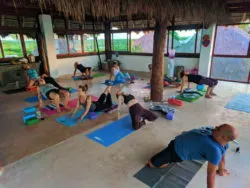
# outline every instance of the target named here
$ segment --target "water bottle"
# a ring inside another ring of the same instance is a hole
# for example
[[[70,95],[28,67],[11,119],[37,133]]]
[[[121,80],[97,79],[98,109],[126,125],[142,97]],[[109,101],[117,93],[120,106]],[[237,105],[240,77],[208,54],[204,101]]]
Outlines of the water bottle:
[[[37,118],[40,119],[42,118],[41,111],[39,110],[37,110],[36,113]]]

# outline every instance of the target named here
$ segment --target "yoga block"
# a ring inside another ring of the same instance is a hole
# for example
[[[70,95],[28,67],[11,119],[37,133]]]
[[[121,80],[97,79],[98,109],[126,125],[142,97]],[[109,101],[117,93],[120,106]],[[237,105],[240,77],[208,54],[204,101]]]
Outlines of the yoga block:
[[[23,120],[25,124],[27,120],[33,118],[37,117],[36,116],[36,114],[31,114],[23,116]]]
[[[36,108],[34,107],[26,107],[28,108],[24,108],[24,112],[25,114],[32,113],[36,112]]]
[[[199,91],[203,91],[205,87],[203,86],[205,85],[197,85],[197,90]]]
[[[164,86],[168,86],[170,84],[166,81],[164,81]]]
[[[88,114],[88,118],[92,120],[95,119],[97,119],[98,116],[97,113],[93,112],[89,112]]]
[[[175,119],[174,118],[175,112],[171,111],[169,111],[166,115],[166,119],[171,120]]]
[[[37,91],[37,87],[35,86],[36,87],[26,88],[27,91]]]
[[[177,99],[171,98],[169,98],[168,101],[169,104],[179,106],[183,106],[183,101]]]
[[[39,122],[39,118],[38,120],[35,116],[34,118],[28,119],[25,124],[28,126],[34,125],[35,124]]]

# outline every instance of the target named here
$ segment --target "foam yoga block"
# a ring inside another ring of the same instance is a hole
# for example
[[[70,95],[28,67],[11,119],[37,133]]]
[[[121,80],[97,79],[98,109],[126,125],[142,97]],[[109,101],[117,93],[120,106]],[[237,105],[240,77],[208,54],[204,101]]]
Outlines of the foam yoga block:
[[[166,119],[171,120],[175,119],[174,118],[175,112],[173,111],[169,111],[168,113],[167,111],[166,118]]]
[[[197,85],[197,90],[199,91],[203,91],[205,88],[205,86],[203,85]]]
[[[37,117],[36,116],[36,114],[31,114],[23,116],[23,120],[25,124],[27,120],[30,119]]]
[[[168,101],[168,103],[173,105],[182,106],[183,105],[183,101],[173,98],[169,98]]]
[[[29,126],[33,125],[39,122],[39,118],[38,120],[35,116],[34,118],[28,119],[25,124]]]
[[[95,119],[97,119],[98,115],[97,113],[93,112],[89,112],[88,114],[88,118],[92,120]]]
[[[32,113],[36,112],[36,108],[34,107],[28,107],[24,109],[24,112],[25,114]]]

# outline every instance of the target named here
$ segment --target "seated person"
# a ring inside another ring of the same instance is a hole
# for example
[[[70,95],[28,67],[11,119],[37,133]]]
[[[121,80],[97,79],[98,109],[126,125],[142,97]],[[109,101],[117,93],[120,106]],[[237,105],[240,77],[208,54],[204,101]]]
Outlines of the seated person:
[[[29,89],[33,87],[35,83],[35,82],[39,80],[39,76],[36,70],[36,69],[31,68],[30,65],[25,65],[24,68],[26,77],[27,85],[27,89]]]
[[[111,69],[110,78],[109,80],[115,80],[115,79],[120,72],[121,72],[120,69],[120,68],[117,62],[114,62]]]
[[[43,78],[45,80],[46,84],[51,84],[59,89],[60,89],[69,90],[65,88],[58,84],[54,79],[54,78],[51,77],[46,74],[44,74],[40,77]]]
[[[176,163],[181,162],[185,160],[199,160],[208,161],[207,172],[207,187],[214,188],[214,184],[216,172],[222,176],[230,174],[225,168],[225,153],[228,148],[228,142],[232,141],[238,137],[238,132],[232,125],[224,124],[219,126],[212,130],[204,129],[196,129],[185,132],[178,136],[173,140],[169,144],[167,148],[163,150],[159,153],[152,157],[148,162],[149,167],[154,168],[162,168],[166,167],[170,163]]]
[[[111,86],[108,86],[101,95],[97,101],[93,102],[90,95],[87,94],[88,89],[88,85],[82,86],[80,84],[78,92],[78,96],[79,100],[78,100],[76,108],[75,108],[70,116],[72,117],[76,112],[79,108],[80,106],[86,109],[79,119],[79,121],[84,119],[84,118],[89,112],[93,112],[102,111],[106,109],[111,108],[113,104],[112,102],[111,93],[110,95]]]
[[[217,95],[213,92],[214,90],[214,89],[218,83],[219,82],[215,79],[204,77],[200,75],[190,74],[186,74],[183,70],[180,74],[181,80],[182,78],[181,88],[180,92],[183,92],[184,86],[187,82],[188,84],[188,88],[190,88],[190,83],[192,82],[199,85],[208,85],[207,91],[205,95],[206,98],[212,98],[212,96],[216,96]]]
[[[120,117],[120,109],[122,104],[125,103],[128,107],[132,122],[132,127],[136,130],[140,128],[147,123],[146,122],[145,120],[150,121],[155,121],[157,118],[157,116],[152,112],[148,110],[143,108],[136,100],[134,96],[130,94],[126,94],[124,93],[119,89],[116,94],[118,101],[118,120]]]
[[[70,95],[68,91],[66,90],[60,89],[51,84],[46,84],[45,80],[41,78],[39,81],[37,88],[38,97],[39,101],[39,107],[41,108],[43,105],[42,96],[49,99],[50,100],[52,100],[52,104],[53,102],[56,106],[56,108],[57,112],[61,112],[60,107],[60,97],[61,95],[64,99],[64,106],[67,110],[68,108],[68,103]]]
[[[82,76],[88,79],[91,79],[92,72],[92,68],[90,67],[85,67],[81,64],[80,64],[77,62],[75,62],[74,66],[74,70],[73,77],[75,77],[77,69],[78,70],[82,73]]]

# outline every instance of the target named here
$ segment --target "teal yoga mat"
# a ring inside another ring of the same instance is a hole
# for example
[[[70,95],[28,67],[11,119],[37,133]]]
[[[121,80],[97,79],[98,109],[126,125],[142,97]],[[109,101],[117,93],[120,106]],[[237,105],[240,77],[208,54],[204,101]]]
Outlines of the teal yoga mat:
[[[237,94],[225,107],[225,108],[234,110],[239,111],[250,113],[250,94],[245,94],[239,93],[241,94]]]

